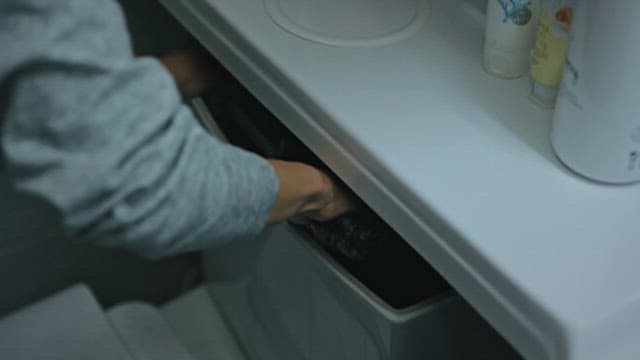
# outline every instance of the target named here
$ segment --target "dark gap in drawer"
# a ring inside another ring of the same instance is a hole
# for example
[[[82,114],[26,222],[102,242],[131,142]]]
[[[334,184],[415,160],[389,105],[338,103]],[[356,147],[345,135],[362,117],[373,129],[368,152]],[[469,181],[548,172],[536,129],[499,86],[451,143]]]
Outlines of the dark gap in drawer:
[[[443,293],[451,288],[447,282],[392,229],[369,208],[350,213],[328,222],[311,224],[303,227],[331,256],[362,283],[394,309],[403,309]]]
[[[363,284],[393,308],[403,309],[452,289],[450,285],[412,248],[371,209],[364,207],[329,222],[309,224],[303,228],[337,261]],[[336,181],[341,182],[326,166],[256,99],[238,83],[232,83],[222,88],[210,92],[204,99],[218,125],[233,144],[266,157],[305,162],[322,169],[333,176]]]

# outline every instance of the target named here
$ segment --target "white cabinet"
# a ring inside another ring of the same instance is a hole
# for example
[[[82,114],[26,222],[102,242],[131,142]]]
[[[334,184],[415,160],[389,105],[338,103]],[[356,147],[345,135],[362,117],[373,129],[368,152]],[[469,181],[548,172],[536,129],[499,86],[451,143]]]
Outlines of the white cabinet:
[[[429,297],[402,309],[394,309],[339,264],[313,240],[297,228],[284,224],[269,230],[255,241],[232,245],[207,254],[204,262],[213,280],[208,283],[208,287],[231,328],[252,359],[271,360],[287,359],[296,360],[346,360],[501,359],[518,359],[519,357],[472,308],[451,290]],[[234,259],[247,266],[238,267]],[[397,279],[397,281],[411,281],[415,279]]]

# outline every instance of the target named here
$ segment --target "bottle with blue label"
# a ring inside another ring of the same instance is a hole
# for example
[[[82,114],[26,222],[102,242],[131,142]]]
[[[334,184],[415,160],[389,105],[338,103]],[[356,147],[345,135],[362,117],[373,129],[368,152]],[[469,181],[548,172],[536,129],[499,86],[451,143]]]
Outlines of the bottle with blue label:
[[[533,44],[538,23],[539,9],[539,0],[488,0],[483,63],[484,69],[490,74],[501,78],[510,79],[521,77],[529,68],[530,52]]]

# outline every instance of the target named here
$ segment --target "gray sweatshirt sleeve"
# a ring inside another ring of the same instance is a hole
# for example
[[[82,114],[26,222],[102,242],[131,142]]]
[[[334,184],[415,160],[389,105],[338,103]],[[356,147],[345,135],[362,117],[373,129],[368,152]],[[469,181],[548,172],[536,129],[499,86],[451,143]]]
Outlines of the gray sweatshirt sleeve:
[[[150,58],[135,59],[132,54],[124,20],[118,5],[111,0],[2,0],[0,4],[0,115],[2,150],[10,175],[18,188],[44,198],[62,213],[66,228],[73,237],[105,245],[129,247],[151,257],[210,247],[223,242],[256,234],[264,227],[278,190],[277,178],[271,166],[262,158],[214,140],[201,129],[189,108],[183,105],[172,79],[159,62]]]

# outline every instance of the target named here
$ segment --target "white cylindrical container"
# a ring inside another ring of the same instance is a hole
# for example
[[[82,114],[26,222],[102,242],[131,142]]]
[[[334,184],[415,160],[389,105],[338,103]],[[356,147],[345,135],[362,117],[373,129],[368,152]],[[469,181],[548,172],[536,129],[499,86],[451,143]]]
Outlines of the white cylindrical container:
[[[609,183],[627,183],[640,181],[640,97],[637,92],[640,85],[640,72],[637,67],[640,56],[640,21],[640,1],[609,1],[583,0],[577,2],[572,30],[572,36],[553,122],[551,138],[554,150],[563,163],[576,172],[594,180]]]
[[[490,74],[498,77],[510,79],[520,77],[529,69],[529,55],[534,39],[538,21],[539,5],[539,0],[488,0],[483,65],[486,71]]]

